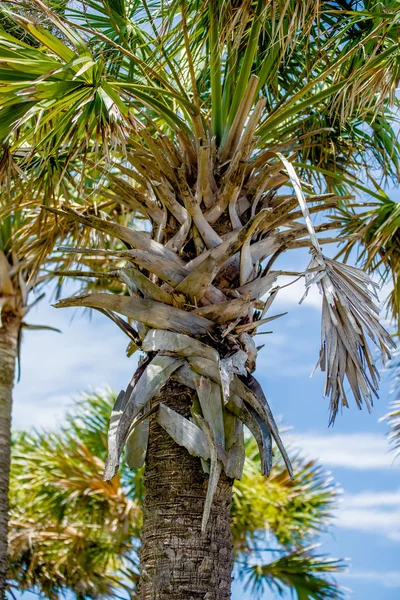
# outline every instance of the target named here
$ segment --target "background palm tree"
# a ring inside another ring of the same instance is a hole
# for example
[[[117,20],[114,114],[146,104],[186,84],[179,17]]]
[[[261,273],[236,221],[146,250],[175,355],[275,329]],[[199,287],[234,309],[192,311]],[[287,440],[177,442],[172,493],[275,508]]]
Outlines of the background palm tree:
[[[43,277],[34,276],[30,256],[16,252],[13,246],[21,235],[33,226],[33,219],[22,210],[16,210],[1,220],[0,229],[0,596],[5,581],[7,570],[7,525],[8,503],[8,485],[10,461],[12,391],[23,329],[31,329],[52,328],[48,326],[30,325],[24,320],[31,307],[45,295],[38,293],[34,301],[29,293],[41,288],[44,282]]]
[[[70,242],[74,239],[82,240],[82,234],[74,224],[58,223],[48,219],[41,222],[26,206],[23,199],[28,190],[21,181],[28,175],[19,166],[20,157],[11,153],[5,144],[0,160],[0,188],[2,197],[13,195],[16,207],[4,213],[0,225],[0,484],[0,596],[5,583],[7,568],[7,541],[8,485],[10,457],[12,397],[12,391],[16,367],[20,369],[19,358],[22,332],[29,329],[33,330],[48,329],[58,331],[48,324],[38,325],[27,324],[25,318],[31,308],[44,298],[50,279],[49,273],[43,267],[52,268],[52,274],[57,273],[55,267],[62,270],[70,263],[59,257],[50,258],[50,254],[57,242]],[[63,178],[59,170],[60,164],[55,161],[44,170],[37,167],[40,163],[39,157],[35,157],[29,172],[32,195],[49,198],[55,185]],[[84,289],[101,289],[103,281],[118,294],[122,287],[115,283],[115,276],[84,284]],[[93,261],[84,260],[87,270],[93,266]],[[56,291],[61,292],[63,281],[60,277]],[[120,214],[115,217],[120,220],[124,218]],[[39,274],[38,269],[43,268]]]
[[[131,341],[131,350],[140,347],[146,354],[126,391],[119,395],[111,420],[105,479],[113,479],[125,442],[131,467],[146,464],[146,500],[142,533],[140,598],[230,597],[230,511],[233,479],[241,479],[244,462],[243,422],[249,427],[258,443],[263,475],[271,472],[271,437],[275,439],[290,474],[291,466],[266,399],[255,377],[257,328],[271,320],[268,312],[280,286],[273,286],[281,271],[271,271],[276,259],[286,250],[309,245],[313,257],[305,274],[307,288],[317,282],[323,295],[322,347],[318,363],[326,373],[325,394],[330,396],[331,420],[348,401],[344,385],[346,376],[358,406],[370,406],[379,381],[365,337],[370,335],[386,355],[392,340],[377,322],[370,279],[361,272],[323,256],[320,244],[333,241],[318,235],[338,226],[326,217],[315,229],[309,214],[326,212],[349,199],[342,195],[347,189],[367,189],[377,201],[382,195],[358,182],[371,158],[385,165],[385,176],[396,176],[398,149],[391,124],[390,106],[398,80],[397,3],[344,3],[235,1],[179,2],[84,2],[81,13],[73,12],[73,23],[53,13],[39,0],[33,2],[51,22],[58,35],[27,18],[23,11],[11,17],[41,43],[37,49],[1,32],[0,136],[15,148],[26,148],[25,168],[39,152],[43,169],[64,152],[65,169],[74,161],[73,190],[66,204],[62,185],[53,189],[51,217],[56,223],[74,222],[122,241],[126,249],[118,252],[96,247],[60,248],[61,255],[106,256],[115,260],[113,271],[126,287],[126,295],[92,294],[61,301],[58,306],[85,306],[100,309],[125,329]],[[145,231],[137,232],[110,219],[110,207],[129,206],[146,221]],[[278,195],[278,189],[290,182],[294,189]],[[121,314],[136,322],[135,328],[114,313]],[[310,181],[323,188],[313,192]]]
[[[10,579],[17,590],[35,590],[51,599],[56,599],[68,590],[74,592],[77,598],[135,597],[139,570],[138,552],[143,500],[143,469],[132,472],[124,462],[120,474],[107,483],[102,478],[107,452],[105,431],[116,396],[108,389],[95,394],[82,396],[67,417],[60,430],[35,433],[20,432],[14,439],[11,485],[10,552]],[[275,457],[273,474],[268,481],[260,475],[258,449],[249,437],[246,441],[246,460],[243,479],[234,486],[232,512],[232,531],[236,561],[235,574],[259,597],[266,585],[278,593],[289,587],[299,598],[340,599],[343,593],[328,576],[342,570],[344,562],[318,555],[313,548],[320,532],[325,531],[332,517],[332,511],[337,500],[336,486],[315,462],[303,460],[298,454],[295,459],[296,475],[294,482],[290,480],[281,461]],[[265,562],[266,553],[273,559]]]

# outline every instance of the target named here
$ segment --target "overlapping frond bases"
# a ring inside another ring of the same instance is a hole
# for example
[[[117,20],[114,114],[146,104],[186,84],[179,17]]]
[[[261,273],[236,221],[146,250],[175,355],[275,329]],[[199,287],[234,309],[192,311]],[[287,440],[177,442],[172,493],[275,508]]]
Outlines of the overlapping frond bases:
[[[139,559],[137,552],[142,515],[143,485],[143,469],[131,471],[124,460],[119,475],[110,482],[104,482],[102,478],[107,452],[107,438],[105,432],[116,396],[109,388],[89,395],[83,394],[62,421],[61,427],[56,430],[18,434],[14,439],[11,482],[10,559],[10,586],[21,592],[34,589],[52,600],[69,592],[84,597],[135,597]],[[252,587],[254,598],[262,597],[262,590],[266,585],[299,591],[301,587],[310,594],[318,588],[329,598],[328,590],[338,590],[329,578],[341,569],[342,561],[331,559],[332,570],[324,569],[325,562],[309,547],[329,525],[337,502],[338,490],[331,477],[314,461],[305,459],[293,450],[294,480],[290,479],[279,453],[274,455],[272,476],[267,480],[260,474],[258,449],[254,438],[245,437],[246,457],[242,481],[236,481],[233,487],[232,528],[236,574]],[[276,548],[271,556],[265,557],[265,540]]]
[[[292,469],[266,398],[253,374],[258,350],[254,339],[257,329],[272,319],[268,312],[277,291],[273,286],[279,274],[262,265],[265,258],[301,243],[309,235],[319,270],[315,276],[314,262],[310,267],[326,297],[332,316],[330,325],[324,316],[324,342],[329,360],[327,393],[331,392],[334,414],[339,397],[345,399],[342,385],[343,373],[347,373],[352,386],[356,372],[355,394],[359,402],[359,387],[369,399],[364,379],[366,372],[358,353],[362,351],[373,368],[362,331],[374,329],[386,352],[387,338],[371,316],[371,302],[365,291],[367,279],[348,285],[345,271],[323,257],[309,213],[324,210],[338,200],[334,195],[304,196],[300,182],[289,160],[279,153],[254,153],[257,142],[255,133],[266,102],[261,97],[252,112],[246,99],[239,111],[248,115],[245,126],[233,127],[222,152],[217,150],[213,134],[205,130],[206,137],[196,147],[189,137],[181,134],[175,140],[143,130],[135,136],[125,162],[115,166],[105,193],[117,202],[133,204],[151,223],[150,233],[132,229],[97,215],[68,206],[59,211],[59,217],[79,222],[125,242],[125,250],[62,247],[59,251],[80,256],[105,256],[116,259],[114,271],[125,285],[129,295],[89,294],[59,301],[57,307],[84,306],[100,310],[113,319],[128,334],[134,347],[148,354],[125,392],[121,392],[112,413],[105,478],[110,480],[115,475],[124,446],[128,448],[128,464],[138,468],[145,460],[149,427],[149,416],[154,413],[160,425],[192,454],[201,457],[210,477],[203,523],[205,529],[215,486],[222,468],[232,478],[240,479],[244,462],[243,423],[250,429],[259,446],[263,474],[270,475],[273,438],[292,476]],[[171,376],[192,388],[198,399],[193,405],[192,420],[187,420],[163,404],[155,406],[152,400]],[[289,181],[294,185],[295,195],[276,195],[276,188]],[[114,314],[123,314],[132,324]],[[305,217],[305,225],[296,220]],[[329,340],[325,339],[330,326]]]

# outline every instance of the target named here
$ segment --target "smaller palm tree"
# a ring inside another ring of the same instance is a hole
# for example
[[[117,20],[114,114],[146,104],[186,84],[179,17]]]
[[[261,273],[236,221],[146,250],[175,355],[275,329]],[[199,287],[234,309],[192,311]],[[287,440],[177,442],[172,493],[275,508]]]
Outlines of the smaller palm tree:
[[[68,590],[73,592],[77,598],[123,597],[134,598],[139,566],[138,554],[143,498],[142,469],[131,471],[125,462],[119,474],[107,483],[102,478],[106,453],[106,432],[110,408],[116,400],[110,389],[95,394],[83,396],[57,432],[19,433],[14,439],[11,488],[10,551],[10,581],[20,590],[36,589],[51,600]],[[279,594],[289,587],[300,599],[320,600],[342,598],[342,591],[329,577],[345,567],[342,561],[318,555],[311,545],[329,522],[337,494],[336,487],[316,463],[295,457],[296,479],[291,481],[281,461],[276,458],[273,474],[268,481],[260,475],[258,450],[255,442],[248,438],[246,442],[246,460],[243,479],[235,484],[232,514],[232,528],[236,561],[235,572],[258,598],[267,586]]]
[[[45,295],[39,293],[30,305],[30,293],[40,288],[46,278],[33,276],[31,255],[17,252],[12,246],[22,234],[32,226],[32,218],[22,208],[9,214],[0,220],[0,598],[7,569],[7,522],[8,500],[8,486],[10,458],[12,391],[23,329],[53,328],[47,326],[29,325],[25,322],[25,318],[30,308]],[[47,229],[44,225],[43,229],[44,235]]]
[[[12,390],[19,359],[22,332],[27,329],[55,329],[49,325],[30,325],[24,320],[30,308],[44,297],[44,286],[50,282],[53,276],[58,276],[57,291],[61,292],[63,281],[62,275],[71,263],[59,256],[51,256],[56,244],[86,238],[89,242],[90,232],[85,236],[74,223],[61,222],[56,214],[45,211],[38,220],[36,212],[31,210],[32,199],[42,198],[44,204],[50,200],[56,188],[62,188],[68,198],[71,191],[71,174],[76,166],[72,161],[66,170],[64,156],[42,165],[42,156],[38,153],[33,157],[30,170],[24,172],[21,167],[21,154],[10,150],[6,144],[0,150],[0,360],[0,599],[6,578],[7,566],[7,534],[8,488],[11,434]],[[117,293],[121,291],[121,284],[111,275],[83,283],[82,289],[103,289],[103,284]],[[93,260],[89,256],[80,263],[87,275],[93,274],[93,269],[109,266],[106,258]],[[99,241],[105,249],[120,249],[116,245],[103,238]],[[127,219],[122,210],[114,217],[123,223]],[[10,208],[4,198],[14,198],[16,208]],[[23,183],[28,176],[32,187],[26,188]],[[129,324],[124,329],[129,335]]]

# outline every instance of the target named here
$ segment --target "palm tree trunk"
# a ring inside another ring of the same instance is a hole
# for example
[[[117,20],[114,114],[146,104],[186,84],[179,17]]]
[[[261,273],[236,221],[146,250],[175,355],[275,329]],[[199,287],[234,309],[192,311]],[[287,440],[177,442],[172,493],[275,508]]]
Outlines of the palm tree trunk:
[[[150,433],[144,481],[145,487],[144,521],[142,530],[141,575],[139,586],[139,600],[226,600],[230,598],[232,562],[232,544],[230,526],[230,513],[232,497],[232,481],[222,474],[218,485],[205,534],[201,534],[201,523],[207,487],[207,476],[203,471],[200,459],[189,455],[186,449],[177,445],[153,419],[150,424]],[[189,417],[193,391],[171,380],[156,398],[154,402],[163,402],[184,416]]]
[[[9,503],[8,498],[11,445],[11,423],[12,391],[14,379],[15,366],[20,325],[20,318],[6,314],[3,318],[3,325],[0,329],[0,599],[5,598],[5,591],[7,575],[7,563],[8,507]]]

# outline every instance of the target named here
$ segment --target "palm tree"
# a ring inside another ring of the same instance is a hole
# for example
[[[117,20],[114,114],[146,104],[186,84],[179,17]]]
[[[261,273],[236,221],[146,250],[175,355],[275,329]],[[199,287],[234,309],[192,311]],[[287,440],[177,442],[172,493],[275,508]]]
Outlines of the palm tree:
[[[33,220],[22,210],[17,210],[1,221],[0,230],[0,582],[5,581],[7,570],[7,540],[8,488],[10,461],[12,391],[23,329],[53,328],[46,326],[33,326],[26,323],[24,319],[30,309],[44,294],[37,295],[36,299],[29,305],[28,300],[29,295],[34,289],[38,290],[43,283],[43,277],[32,277],[33,271],[29,256],[17,253],[12,247],[17,237],[33,226]],[[0,595],[2,591],[0,583]]]
[[[130,466],[141,467],[146,460],[139,599],[229,598],[232,577],[230,517],[233,480],[242,478],[245,451],[243,423],[250,429],[258,444],[263,475],[271,473],[273,437],[291,476],[292,468],[267,401],[253,374],[258,350],[254,337],[271,318],[269,309],[280,288],[275,283],[282,271],[271,271],[276,260],[284,251],[307,246],[313,256],[305,274],[306,287],[317,283],[323,295],[322,344],[318,364],[326,374],[325,394],[330,397],[331,421],[347,402],[346,377],[359,408],[365,403],[370,410],[379,379],[365,337],[371,336],[386,356],[392,341],[377,320],[371,280],[361,271],[324,257],[320,245],[338,238],[318,236],[338,225],[326,218],[315,228],[309,215],[326,212],[349,200],[342,194],[350,189],[369,189],[358,182],[371,157],[384,164],[389,177],[397,171],[398,146],[385,147],[385,136],[394,140],[390,104],[398,81],[397,4],[393,1],[374,3],[249,1],[147,1],[86,0],[70,21],[56,15],[40,0],[32,0],[59,33],[50,32],[21,13],[10,16],[41,43],[37,49],[1,32],[0,136],[15,148],[25,148],[27,166],[32,152],[41,154],[44,166],[64,152],[66,168],[74,159],[76,192],[66,203],[60,185],[54,192],[52,214],[57,223],[73,222],[121,241],[125,249],[118,251],[91,246],[59,248],[60,256],[106,257],[115,262],[111,273],[123,282],[127,294],[94,293],[59,301],[58,307],[83,306],[101,310],[129,334],[131,351],[139,348],[145,355],[125,392],[119,395],[111,417],[105,479],[113,479],[125,445]],[[109,206],[128,206],[147,222],[143,232],[110,219]],[[385,125],[384,131],[374,125],[379,114]],[[380,193],[369,190],[372,197],[380,201]],[[323,188],[314,193],[310,181]],[[294,188],[279,193],[284,184]]]
[[[25,176],[18,163],[18,159],[4,146],[0,162],[0,184],[2,193],[13,193],[17,199],[18,206],[4,214],[0,224],[0,597],[3,592],[7,570],[7,542],[8,488],[11,446],[11,432],[12,392],[16,369],[19,365],[20,348],[23,331],[30,330],[48,329],[58,331],[49,325],[31,325],[24,320],[31,308],[45,297],[44,288],[50,281],[49,274],[43,271],[38,275],[38,267],[53,261],[61,272],[68,263],[58,258],[55,260],[48,258],[56,242],[71,242],[78,232],[78,239],[83,239],[75,225],[58,224],[49,219],[39,222],[32,213],[23,206],[21,198],[26,191],[21,184],[21,177]],[[51,182],[42,172],[35,173],[36,169],[30,170],[31,180],[35,182],[36,193],[48,198],[50,187],[54,186],[58,174],[57,165],[53,164],[51,168]],[[115,278],[105,280],[109,288],[113,286],[115,291],[120,291],[120,286],[113,284]],[[101,287],[102,279],[95,284],[85,285],[85,289]],[[93,263],[85,261],[86,267],[90,268]],[[62,287],[62,279],[58,284],[58,292]]]
[[[107,440],[104,434],[116,396],[109,389],[94,394],[82,396],[59,430],[36,433],[19,433],[14,441],[11,484],[10,579],[18,591],[34,589],[52,600],[69,591],[79,598],[115,596],[135,598],[139,567],[138,552],[143,500],[143,468],[132,472],[124,461],[120,474],[110,482],[103,482],[102,475],[107,454]],[[280,593],[288,586],[301,598],[342,598],[342,590],[330,581],[329,574],[339,571],[344,565],[341,561],[320,556],[310,549],[319,532],[327,528],[337,497],[336,487],[316,463],[297,456],[295,460],[296,474],[294,481],[290,480],[281,461],[275,457],[273,476],[268,480],[260,476],[258,450],[253,440],[246,438],[246,459],[243,480],[234,484],[232,512],[232,531],[236,564],[235,573],[258,596],[265,585]],[[265,548],[267,541],[272,550],[268,554],[279,557],[265,564]]]

